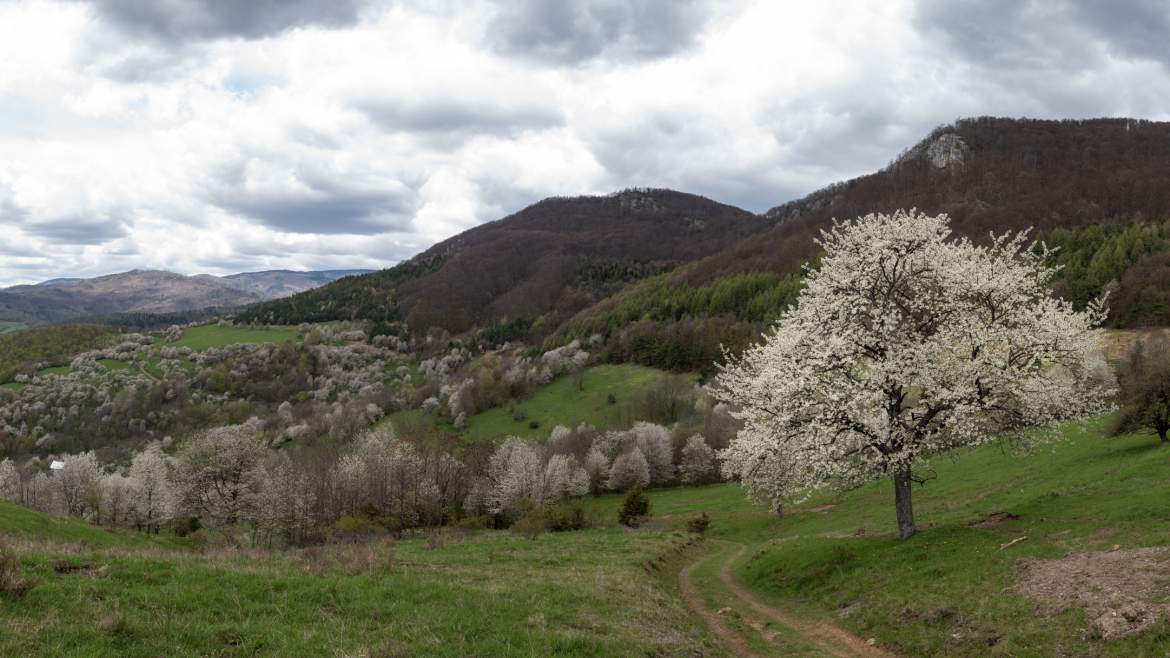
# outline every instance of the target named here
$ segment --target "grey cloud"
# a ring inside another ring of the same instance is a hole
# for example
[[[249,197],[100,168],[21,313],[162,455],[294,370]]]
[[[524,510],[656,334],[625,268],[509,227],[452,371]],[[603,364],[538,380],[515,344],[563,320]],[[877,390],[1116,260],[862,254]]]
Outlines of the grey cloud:
[[[127,236],[128,232],[124,220],[113,218],[105,218],[76,215],[25,223],[19,226],[24,233],[52,242],[76,245],[96,245]]]
[[[232,198],[219,199],[218,205],[226,210],[257,220],[273,229],[295,233],[328,234],[375,234],[393,230],[409,223],[409,218],[404,216],[412,208],[405,200],[386,194],[351,192],[335,194],[324,198],[308,198],[297,195],[265,194],[247,194]]]
[[[0,224],[16,224],[23,220],[27,217],[27,211],[23,208],[17,205],[11,198],[11,190],[4,188],[2,191],[6,193],[0,196]]]
[[[393,132],[457,135],[476,134],[513,135],[528,129],[538,129],[560,125],[565,121],[563,115],[554,108],[535,104],[507,105],[477,103],[456,99],[442,99],[428,102],[400,99],[390,100],[367,100],[357,104],[362,112],[382,129]]]
[[[175,45],[172,50],[164,51],[135,48],[124,50],[107,50],[103,52],[100,48],[90,48],[85,57],[91,62],[87,67],[105,77],[120,83],[153,83],[167,81],[195,71],[206,63],[204,54],[196,47],[190,47]]]
[[[1075,16],[1107,43],[1109,48],[1116,53],[1136,58],[1154,60],[1170,67],[1170,5],[1164,0],[1133,0],[1102,2],[1083,0],[1073,3]]]
[[[960,0],[956,1],[926,0],[917,5],[915,21],[925,34],[940,38],[946,45],[972,65],[1016,73],[1042,70],[1051,76],[1092,68],[1101,63],[1106,52],[1124,58],[1158,61],[1170,67],[1170,5],[1163,0],[1121,0],[1106,2],[1095,0]]]
[[[99,15],[110,23],[133,35],[150,37],[162,43],[173,44],[191,41],[238,37],[252,39],[275,35],[290,29],[313,26],[336,28],[351,26],[357,22],[366,4],[364,0],[75,0],[92,6]]]
[[[411,216],[417,205],[414,191],[395,181],[386,181],[385,187],[380,189],[362,188],[331,180],[320,175],[298,171],[295,175],[302,188],[295,190],[249,190],[241,167],[222,170],[220,180],[208,195],[209,202],[229,212],[250,218],[278,231],[309,234],[355,234],[370,235],[400,230],[409,225]]]
[[[557,0],[503,0],[488,30],[490,45],[499,52],[528,59],[556,64],[574,64],[604,56],[620,59],[642,60],[665,57],[689,48],[711,15],[710,3],[696,0],[583,0],[572,2]]]

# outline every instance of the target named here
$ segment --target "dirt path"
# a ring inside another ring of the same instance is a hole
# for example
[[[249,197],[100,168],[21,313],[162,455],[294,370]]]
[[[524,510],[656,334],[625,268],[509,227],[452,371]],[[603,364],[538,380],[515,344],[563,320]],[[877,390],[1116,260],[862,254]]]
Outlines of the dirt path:
[[[743,638],[728,627],[719,617],[716,613],[707,608],[697,591],[692,580],[692,572],[704,561],[700,558],[683,569],[679,575],[679,584],[682,595],[688,606],[704,620],[708,626],[737,657],[744,658],[759,658],[758,654],[754,653]]]
[[[842,658],[894,658],[895,654],[876,646],[829,622],[810,618],[765,603],[737,582],[732,573],[732,567],[747,550],[747,546],[740,544],[739,549],[722,564],[719,571],[719,580],[739,603],[768,619],[790,629],[825,653]],[[686,567],[680,574],[680,588],[687,603],[738,656],[755,656],[744,640],[724,624],[718,615],[707,609],[697,592],[691,579],[692,572],[701,563],[702,558]]]

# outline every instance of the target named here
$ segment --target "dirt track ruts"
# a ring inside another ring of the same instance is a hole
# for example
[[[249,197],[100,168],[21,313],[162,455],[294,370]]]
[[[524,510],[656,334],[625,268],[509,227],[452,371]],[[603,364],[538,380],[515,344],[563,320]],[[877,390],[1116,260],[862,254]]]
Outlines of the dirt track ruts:
[[[792,630],[826,653],[843,658],[894,658],[896,654],[877,646],[872,645],[846,630],[824,620],[812,619],[793,612],[767,604],[737,582],[732,573],[732,565],[747,551],[747,546],[740,544],[738,550],[720,566],[719,580],[739,603],[768,619]],[[738,634],[733,631],[713,612],[707,608],[691,580],[691,574],[703,559],[699,559],[682,570],[679,576],[680,589],[686,602],[737,656],[746,657],[758,656]]]

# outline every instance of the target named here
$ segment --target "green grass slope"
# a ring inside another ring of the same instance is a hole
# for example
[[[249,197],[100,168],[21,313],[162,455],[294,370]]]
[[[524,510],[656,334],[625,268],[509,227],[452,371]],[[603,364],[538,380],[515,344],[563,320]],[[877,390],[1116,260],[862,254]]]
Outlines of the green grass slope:
[[[469,419],[466,434],[470,441],[480,441],[511,435],[529,438],[546,436],[557,425],[573,427],[581,423],[588,423],[599,428],[617,427],[622,421],[621,403],[630,400],[640,391],[644,390],[666,375],[661,370],[629,364],[607,364],[589,368],[584,373],[579,390],[572,376],[564,376],[537,391],[531,398],[519,402],[515,405],[524,412],[525,419],[517,422],[511,410],[505,407],[497,407],[480,413]],[[615,404],[608,403],[610,394],[614,396]],[[536,428],[530,426],[533,421],[539,424]]]
[[[668,584],[641,566],[685,541],[679,532],[632,533],[612,528],[575,533],[545,534],[532,541],[504,531],[465,535],[448,531],[434,538],[278,552],[210,550],[203,553],[122,548],[105,549],[16,543],[23,576],[39,582],[25,597],[0,601],[0,656],[129,656],[192,655],[251,656],[506,656],[725,655],[668,589]],[[61,528],[44,529],[45,536],[64,539]],[[78,536],[89,547],[90,535]],[[79,569],[62,569],[62,561]]]
[[[41,327],[15,332],[0,332],[0,383],[7,383],[20,373],[35,374],[38,364],[62,365],[68,363],[76,354],[98,347],[112,339],[116,332],[108,327],[89,324],[72,324]]]
[[[573,377],[563,376],[542,387],[527,399],[483,411],[469,418],[463,431],[456,430],[447,419],[435,424],[438,430],[459,436],[469,443],[495,440],[503,437],[546,438],[557,424],[572,428],[584,422],[602,429],[617,427],[628,421],[622,405],[636,398],[639,393],[668,375],[662,370],[630,364],[604,364],[585,369],[579,388]],[[416,409],[393,414],[387,418],[400,430],[430,425],[434,421],[423,411]],[[516,420],[515,409],[523,410],[523,420]],[[611,394],[615,403],[608,402]]]
[[[94,548],[125,548],[176,547],[182,545],[180,541],[172,537],[150,535],[128,530],[109,530],[91,525],[78,520],[51,516],[0,499],[0,545],[6,541],[43,542],[58,544],[80,544]]]
[[[1103,421],[1064,428],[1062,441],[1043,446],[1030,456],[1019,456],[999,445],[988,445],[933,464],[937,478],[914,490],[915,511],[921,532],[905,542],[894,538],[893,485],[881,481],[837,497],[817,496],[780,518],[746,502],[736,484],[650,492],[657,527],[684,528],[686,521],[704,510],[712,516],[710,538],[748,544],[748,556],[734,568],[741,581],[773,603],[794,604],[908,656],[1051,656],[1162,656],[1170,654],[1170,623],[1161,623],[1140,636],[1107,641],[1095,639],[1085,615],[1077,608],[1052,616],[1040,615],[1031,601],[1014,589],[1022,560],[1051,560],[1078,553],[1170,545],[1170,480],[1166,476],[1170,453],[1151,436],[1103,437]],[[588,503],[597,512],[611,517],[620,499],[606,496]],[[971,527],[999,511],[1019,516],[994,527]],[[1170,590],[1163,582],[1155,599],[1170,600]]]

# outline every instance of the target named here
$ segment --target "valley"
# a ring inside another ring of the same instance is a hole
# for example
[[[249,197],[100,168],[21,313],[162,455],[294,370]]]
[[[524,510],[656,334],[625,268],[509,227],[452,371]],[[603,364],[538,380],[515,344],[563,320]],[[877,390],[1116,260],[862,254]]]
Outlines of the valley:
[[[762,0],[472,0],[464,3],[381,0],[0,0],[0,658],[1166,658],[1170,652],[1170,100],[1170,2],[912,0],[793,3]]]
[[[51,309],[0,323],[0,601],[0,654],[77,656],[230,655],[1158,656],[1167,652],[1170,593],[1157,571],[1168,556],[1159,398],[1170,369],[1164,338],[1170,199],[1153,181],[1166,123],[1065,122],[971,119],[941,127],[884,169],[757,215],[697,195],[642,187],[608,195],[550,198],[446,240],[390,269],[195,277],[148,271],[0,291],[4,308]],[[1123,198],[1082,172],[1113,165],[1083,156],[1086,141],[1128,166]],[[1041,183],[1077,170],[1079,184],[1046,190],[992,182],[1024,171]],[[922,204],[918,212],[866,215],[904,198]],[[1060,213],[1033,214],[1056,191],[1070,196]],[[1032,227],[1037,231],[1015,241],[980,236]],[[1049,154],[1050,159],[1006,158],[1007,152]]]

